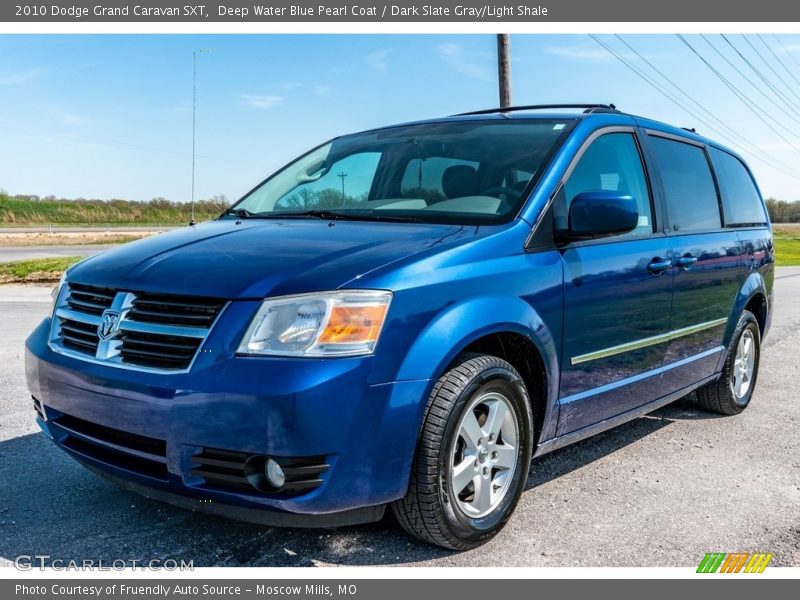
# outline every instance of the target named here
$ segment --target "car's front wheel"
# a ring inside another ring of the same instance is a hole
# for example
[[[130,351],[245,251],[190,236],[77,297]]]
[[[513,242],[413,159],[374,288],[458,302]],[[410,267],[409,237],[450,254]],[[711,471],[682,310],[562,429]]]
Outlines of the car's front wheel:
[[[393,505],[393,512],[402,526],[416,537],[449,549],[465,550],[481,545],[498,533],[509,519],[522,493],[530,465],[532,445],[532,416],[530,399],[520,375],[508,362],[494,356],[464,353],[438,381],[433,389],[422,429],[407,495]]]

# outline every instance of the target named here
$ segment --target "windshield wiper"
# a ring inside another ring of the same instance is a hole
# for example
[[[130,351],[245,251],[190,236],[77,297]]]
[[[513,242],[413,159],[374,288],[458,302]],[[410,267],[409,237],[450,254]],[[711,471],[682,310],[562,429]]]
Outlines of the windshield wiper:
[[[241,219],[256,218],[260,218],[264,215],[258,213],[254,213],[245,208],[233,208],[225,211],[222,216],[234,216]]]
[[[367,213],[342,212],[317,209],[313,210],[292,212],[275,212],[270,214],[268,218],[302,218],[307,217],[325,220],[373,221],[386,222],[404,222],[423,223],[424,221],[415,217],[384,214]]]

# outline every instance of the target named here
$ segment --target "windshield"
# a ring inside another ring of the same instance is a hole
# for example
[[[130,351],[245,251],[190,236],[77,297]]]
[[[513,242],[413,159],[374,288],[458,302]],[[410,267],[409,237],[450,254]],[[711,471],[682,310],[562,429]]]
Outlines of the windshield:
[[[537,119],[509,121],[468,121],[433,123],[394,127],[341,137],[315,149],[284,168],[249,193],[228,212],[242,218],[318,217],[475,224],[504,222],[514,217],[552,154],[573,124],[570,120]]]

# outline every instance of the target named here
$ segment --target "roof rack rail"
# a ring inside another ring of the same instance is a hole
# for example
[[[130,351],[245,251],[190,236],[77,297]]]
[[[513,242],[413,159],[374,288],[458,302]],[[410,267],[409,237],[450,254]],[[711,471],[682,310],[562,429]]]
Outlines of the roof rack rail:
[[[696,133],[696,129],[694,127],[688,128],[690,127],[681,127],[681,129],[692,133]]]
[[[543,104],[541,105],[528,105],[501,107],[460,113],[452,116],[468,116],[498,113],[532,110],[563,109],[584,109],[584,113],[601,112],[617,112],[615,104]]]

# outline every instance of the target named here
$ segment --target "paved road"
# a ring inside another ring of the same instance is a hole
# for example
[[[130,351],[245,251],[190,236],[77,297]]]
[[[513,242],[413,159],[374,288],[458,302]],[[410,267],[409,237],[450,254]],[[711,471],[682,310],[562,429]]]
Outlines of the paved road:
[[[120,233],[133,232],[165,231],[177,228],[170,226],[158,227],[160,226],[119,226],[111,225],[109,226],[54,227],[52,229],[49,227],[0,227],[0,236],[4,233],[48,233],[52,232],[79,233],[104,232],[111,231]]]
[[[0,263],[25,260],[63,256],[90,256],[115,246],[114,244],[105,245],[101,244],[93,245],[70,245],[48,246],[12,247],[4,247],[0,246]]]
[[[390,565],[467,566],[695,566],[706,551],[773,551],[774,564],[800,566],[800,413],[797,394],[800,375],[800,268],[780,269],[776,283],[777,307],[772,331],[765,344],[758,389],[750,408],[737,418],[723,418],[699,411],[689,398],[586,441],[534,461],[520,506],[506,529],[488,545],[467,553],[448,553],[410,539],[389,519],[377,524],[331,531],[264,528],[191,513],[137,497],[97,478],[55,449],[34,427],[30,398],[23,385],[22,340],[48,310],[46,289],[0,288],[0,488],[0,562],[21,554],[45,553],[59,559],[124,559],[183,558],[201,566]]]

